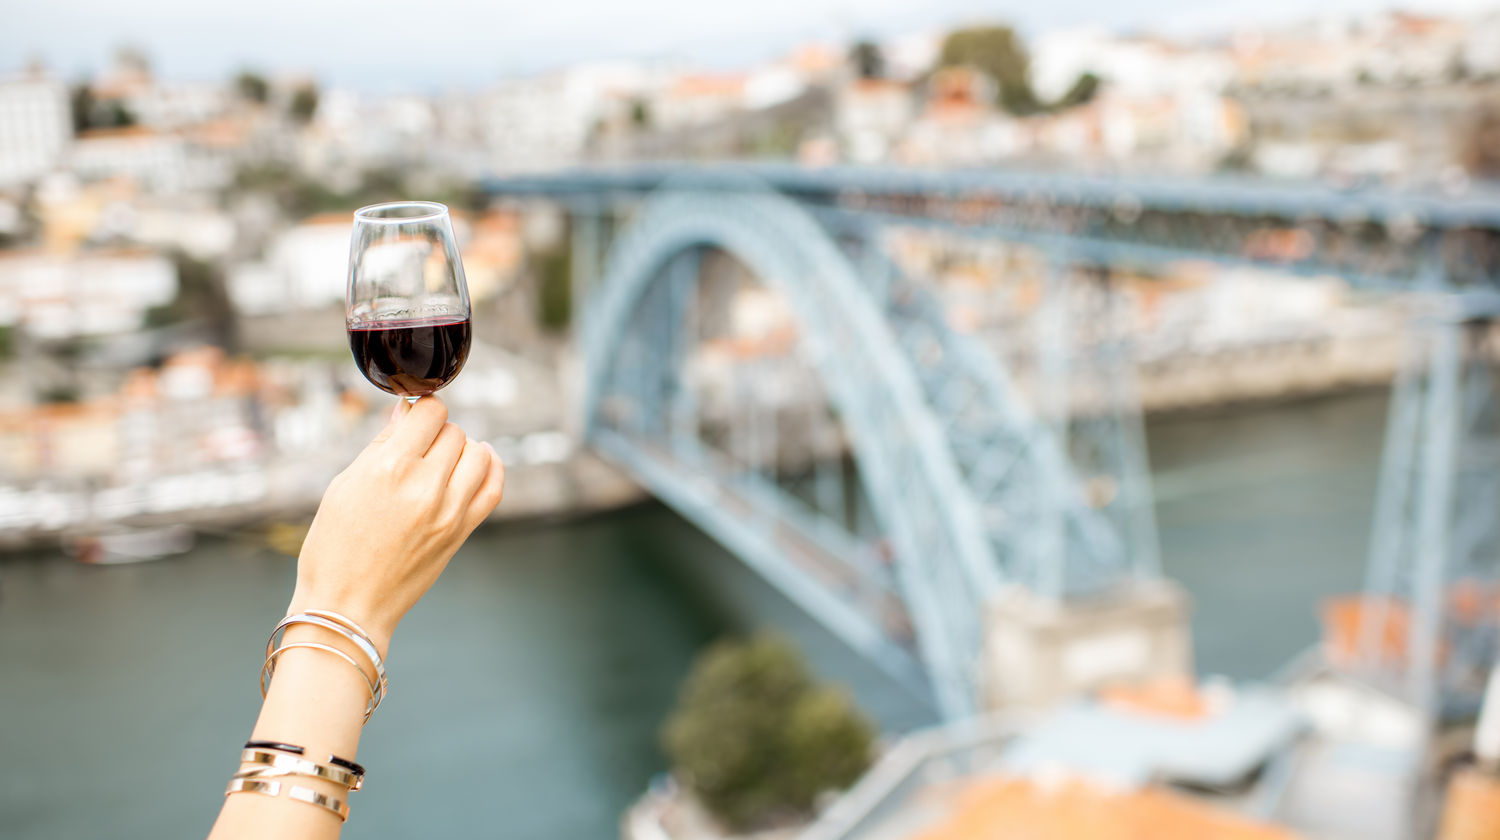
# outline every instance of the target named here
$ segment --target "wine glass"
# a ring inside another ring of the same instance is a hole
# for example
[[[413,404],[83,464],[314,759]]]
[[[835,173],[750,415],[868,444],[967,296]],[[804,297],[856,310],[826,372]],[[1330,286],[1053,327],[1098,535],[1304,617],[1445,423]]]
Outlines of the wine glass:
[[[471,346],[470,300],[447,206],[434,202],[406,201],[365,206],[354,213],[346,307],[346,323],[352,354],[363,375],[377,387],[413,402],[447,385],[463,367]]]

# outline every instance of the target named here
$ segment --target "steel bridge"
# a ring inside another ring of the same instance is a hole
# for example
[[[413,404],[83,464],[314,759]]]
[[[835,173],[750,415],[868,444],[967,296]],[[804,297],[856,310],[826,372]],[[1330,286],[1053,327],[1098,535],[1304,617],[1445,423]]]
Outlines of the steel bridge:
[[[1411,313],[1410,360],[1393,393],[1356,658],[1344,664],[1433,713],[1471,700],[1495,655],[1500,593],[1500,430],[1490,320],[1500,305],[1500,195],[1453,196],[1281,186],[1231,179],[1155,180],[1000,173],[947,173],[778,166],[640,167],[492,180],[492,196],[552,201],[569,214],[577,341],[584,363],[583,418],[588,441],[723,544],[865,656],[924,693],[949,717],[975,711],[987,605],[1008,586],[1059,602],[1103,598],[1159,578],[1156,535],[1128,327],[1113,277],[1162,275],[1190,264],[1341,278],[1359,289],[1404,302]],[[959,268],[980,276],[979,297],[1003,299],[998,331],[976,327],[938,281]]]

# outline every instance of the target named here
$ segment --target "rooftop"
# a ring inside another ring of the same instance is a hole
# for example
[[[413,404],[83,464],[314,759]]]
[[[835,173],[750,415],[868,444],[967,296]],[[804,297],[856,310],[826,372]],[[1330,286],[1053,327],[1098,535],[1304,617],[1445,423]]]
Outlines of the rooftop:
[[[1240,817],[1158,788],[1121,792],[1071,778],[1049,785],[1021,778],[991,777],[967,782],[947,797],[950,810],[935,826],[911,835],[909,840],[1090,840],[1204,840],[1291,840],[1296,836],[1284,830]]]

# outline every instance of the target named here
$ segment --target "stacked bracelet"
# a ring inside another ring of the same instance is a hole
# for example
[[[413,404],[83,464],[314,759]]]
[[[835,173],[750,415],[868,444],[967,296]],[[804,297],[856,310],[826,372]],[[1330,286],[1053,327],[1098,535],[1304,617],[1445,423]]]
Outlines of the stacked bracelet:
[[[325,764],[306,758],[304,747],[279,742],[248,740],[241,755],[242,769],[232,777],[225,791],[226,796],[238,793],[251,793],[278,798],[284,790],[288,798],[314,805],[331,812],[343,821],[347,820],[349,811],[346,801],[327,796],[313,789],[287,783],[281,780],[300,776],[323,780],[339,785],[352,792],[362,788],[365,770],[359,763],[329,755]]]
[[[356,773],[344,768],[316,762],[302,757],[276,752],[247,748],[242,753],[241,758],[242,764],[264,767],[275,772],[252,771],[258,776],[299,775],[324,779],[343,786],[351,790],[359,790],[363,782],[363,772]]]
[[[346,801],[326,795],[312,788],[296,785],[284,780],[301,776],[338,785],[351,793],[362,788],[365,768],[354,761],[329,755],[323,763],[307,757],[305,747],[277,741],[253,740],[246,742],[241,757],[242,768],[233,775],[224,794],[248,793],[277,798],[282,796],[319,807],[346,821],[349,811]],[[262,698],[266,696],[280,656],[289,650],[301,648],[323,652],[342,659],[359,672],[370,692],[363,718],[367,723],[388,691],[388,679],[383,660],[368,633],[356,622],[336,612],[321,610],[308,610],[284,618],[274,628],[267,642],[266,657],[259,676]],[[308,641],[285,642],[286,629],[297,624],[317,626],[336,634],[351,643],[369,664],[374,676],[350,654],[332,645]]]
[[[338,656],[348,662],[360,672],[370,692],[364,717],[366,723],[383,700],[388,688],[388,679],[383,660],[368,634],[354,621],[336,612],[321,610],[309,610],[285,617],[272,631],[266,646],[267,656],[261,672],[261,692],[263,697],[268,693],[270,681],[273,677],[277,658],[285,649],[304,648],[318,650]],[[375,674],[373,681],[363,667],[346,653],[331,646],[312,642],[282,643],[286,629],[299,624],[317,626],[343,637],[356,647],[369,663]]]
[[[249,740],[244,745],[244,750],[270,750],[300,756],[305,755],[305,749],[300,746],[285,743],[266,740]],[[347,769],[361,777],[365,775],[365,768],[359,763],[330,754],[326,759],[326,763]]]

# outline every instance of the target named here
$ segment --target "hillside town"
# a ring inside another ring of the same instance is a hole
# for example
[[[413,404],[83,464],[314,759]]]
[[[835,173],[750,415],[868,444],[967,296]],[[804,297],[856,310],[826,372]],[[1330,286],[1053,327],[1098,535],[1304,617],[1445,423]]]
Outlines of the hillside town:
[[[304,506],[348,454],[339,444],[372,419],[373,396],[347,361],[341,322],[350,211],[361,204],[415,194],[453,206],[482,346],[450,398],[522,462],[555,463],[572,451],[560,383],[567,312],[553,305],[569,251],[563,215],[528,213],[484,195],[485,177],[646,161],[773,159],[808,166],[974,167],[1322,180],[1352,189],[1371,184],[1463,194],[1476,181],[1500,175],[1500,13],[1466,18],[1391,12],[1180,40],[1087,28],[1043,33],[1028,40],[1000,24],[845,44],[808,42],[753,67],[711,71],[670,60],[592,62],[463,90],[378,96],[255,68],[212,83],[158,77],[147,54],[123,46],[89,79],[66,79],[35,62],[0,80],[0,535],[17,538],[145,512],[251,505],[282,496]],[[1267,341],[1259,324],[1303,324],[1313,337],[1346,327],[1361,336],[1383,331],[1379,313],[1348,313],[1336,287],[1228,279],[1188,306],[1141,286],[1142,313],[1192,331],[1143,336],[1142,360],[1173,357],[1186,342],[1210,350]],[[1396,364],[1389,346],[1352,353],[1364,363],[1354,378],[1380,379]],[[966,276],[940,277],[963,293]]]

